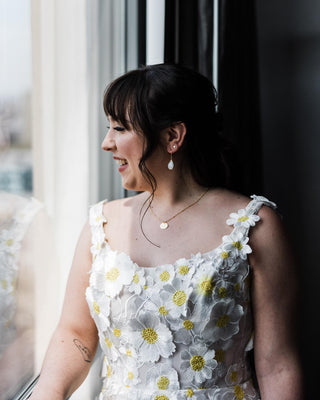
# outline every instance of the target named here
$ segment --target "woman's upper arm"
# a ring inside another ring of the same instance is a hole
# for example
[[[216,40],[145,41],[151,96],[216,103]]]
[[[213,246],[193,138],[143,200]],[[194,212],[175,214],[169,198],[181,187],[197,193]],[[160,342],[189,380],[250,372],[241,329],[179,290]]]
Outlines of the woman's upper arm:
[[[253,251],[249,258],[253,273],[252,288],[252,306],[254,315],[255,333],[255,361],[257,376],[260,380],[259,385],[271,384],[271,382],[280,388],[282,384],[276,384],[281,381],[285,384],[283,376],[290,381],[296,378],[296,385],[300,391],[300,371],[297,334],[298,330],[297,320],[298,310],[298,289],[297,264],[291,245],[280,218],[275,212],[267,207],[263,207],[259,213],[261,220],[252,231],[250,242]],[[290,398],[285,396],[282,398]]]
[[[82,231],[78,240],[73,259],[66,288],[65,297],[62,311],[59,326],[65,328],[70,329],[80,336],[96,337],[96,327],[90,313],[85,294],[89,283],[89,273],[91,269],[92,261],[92,256],[90,251],[91,243],[91,231],[88,221]]]

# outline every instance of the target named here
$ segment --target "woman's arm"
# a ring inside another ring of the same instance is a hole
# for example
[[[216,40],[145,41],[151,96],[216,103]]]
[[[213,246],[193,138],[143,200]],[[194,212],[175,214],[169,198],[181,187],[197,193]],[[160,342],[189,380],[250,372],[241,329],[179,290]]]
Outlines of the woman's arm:
[[[84,228],[81,234],[78,242],[69,276],[61,317],[57,327],[49,345],[41,371],[39,380],[30,399],[33,400],[63,400],[72,394],[83,381],[88,374],[97,346],[98,340],[97,331],[93,320],[90,315],[89,309],[85,297],[85,291],[89,283],[89,272],[91,268],[91,256],[90,252],[91,240],[91,233],[88,223]]]
[[[262,400],[300,400],[304,399],[302,372],[298,351],[298,330],[297,317],[300,311],[298,304],[298,284],[296,264],[288,239],[280,219],[276,213],[267,207],[263,207],[259,213],[262,221],[253,229],[250,241],[254,253],[249,257],[253,272],[252,293],[252,299],[255,328],[255,339],[254,348],[256,372]]]

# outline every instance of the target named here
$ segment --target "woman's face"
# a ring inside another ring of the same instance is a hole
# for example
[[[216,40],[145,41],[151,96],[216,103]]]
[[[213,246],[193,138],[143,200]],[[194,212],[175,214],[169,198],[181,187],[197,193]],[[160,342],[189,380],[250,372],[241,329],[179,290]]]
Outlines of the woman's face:
[[[143,191],[150,190],[150,187],[139,168],[139,163],[143,153],[144,147],[144,136],[135,132],[132,128],[126,129],[121,123],[116,121],[109,117],[110,126],[106,136],[102,143],[102,149],[112,152],[114,159],[118,165],[118,170],[121,175],[123,187],[129,190]]]

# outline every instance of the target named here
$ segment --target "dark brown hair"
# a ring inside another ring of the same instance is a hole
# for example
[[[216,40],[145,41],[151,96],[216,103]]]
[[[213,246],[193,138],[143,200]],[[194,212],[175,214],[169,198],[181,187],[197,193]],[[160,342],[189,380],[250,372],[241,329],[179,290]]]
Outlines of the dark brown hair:
[[[187,132],[181,150],[182,167],[188,168],[196,182],[203,187],[231,187],[230,170],[226,151],[228,147],[221,133],[221,117],[217,110],[217,99],[216,92],[211,81],[197,72],[182,66],[171,64],[159,64],[144,67],[129,72],[121,76],[112,82],[105,91],[103,103],[105,113],[113,119],[119,122],[127,129],[131,125],[136,132],[141,132],[145,139],[145,148],[139,165],[140,169],[153,188],[153,193],[156,188],[156,183],[155,179],[147,168],[145,162],[157,147],[160,141],[160,132],[178,122],[185,122]]]

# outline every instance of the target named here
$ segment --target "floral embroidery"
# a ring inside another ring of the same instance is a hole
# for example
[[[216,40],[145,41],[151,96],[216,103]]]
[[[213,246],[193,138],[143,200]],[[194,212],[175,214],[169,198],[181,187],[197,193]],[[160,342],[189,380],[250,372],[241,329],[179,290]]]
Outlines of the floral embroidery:
[[[165,325],[161,323],[159,318],[151,313],[147,311],[141,313],[136,319],[129,322],[132,343],[137,352],[139,359],[144,362],[149,361],[154,362],[158,360],[160,356],[167,358],[172,354],[175,349],[175,346],[172,340],[172,335],[169,329]]]
[[[188,282],[180,280],[181,279],[177,278],[173,280],[172,285],[165,285],[161,293],[161,297],[164,302],[165,307],[168,311],[171,317],[179,319],[180,315],[186,316],[187,305],[188,299],[193,289],[189,286]]]
[[[107,296],[114,297],[119,294],[123,286],[131,283],[134,275],[134,265],[130,261],[126,255],[122,253],[112,252],[109,257],[107,262],[96,263],[96,267],[93,271],[90,278],[90,282],[93,287],[104,292]]]
[[[203,331],[202,335],[205,340],[214,342],[220,339],[227,340],[239,332],[239,322],[243,314],[243,308],[240,304],[235,304],[234,300],[228,300],[226,301],[222,300],[217,302],[216,302],[212,308],[211,315],[208,323],[206,327],[207,329]]]
[[[160,390],[175,390],[179,389],[179,384],[177,371],[173,368],[166,365],[158,364],[149,371],[146,376],[146,380],[147,384],[151,389]]]
[[[256,222],[260,220],[260,218],[258,215],[252,214],[251,215],[246,212],[248,211],[244,209],[240,209],[237,213],[231,213],[230,215],[230,219],[227,219],[226,223],[229,225],[234,225],[235,227],[242,226],[246,228],[250,228],[248,227],[253,226],[257,223]]]
[[[247,259],[252,250],[249,245],[248,231],[259,221],[257,213],[262,204],[270,204],[255,197],[246,208],[231,214],[228,223],[234,225],[232,233],[223,237],[220,246],[205,254],[197,253],[188,259],[182,258],[173,263],[151,268],[143,268],[134,263],[128,255],[112,250],[104,238],[103,225],[106,221],[102,214],[103,202],[93,207],[91,217],[93,266],[90,276],[90,285],[86,293],[89,308],[98,328],[101,347],[107,360],[104,364],[104,381],[99,400],[105,400],[110,396],[127,400],[218,400],[259,400],[259,395],[250,378],[250,366],[246,364],[246,351],[252,348],[253,326],[250,305],[250,269]]]
[[[233,257],[239,257],[243,259],[244,261],[247,257],[247,254],[251,254],[252,250],[248,244],[249,238],[247,237],[243,237],[242,233],[237,231],[233,231],[230,235],[226,236],[223,236],[223,244],[226,251],[232,253]]]
[[[181,354],[181,371],[184,376],[184,379],[194,381],[198,383],[202,383],[207,379],[211,379],[213,369],[217,366],[217,362],[214,358],[215,353],[214,350],[208,350],[207,346],[201,345],[197,345],[195,346],[191,346],[188,350],[184,350]]]

